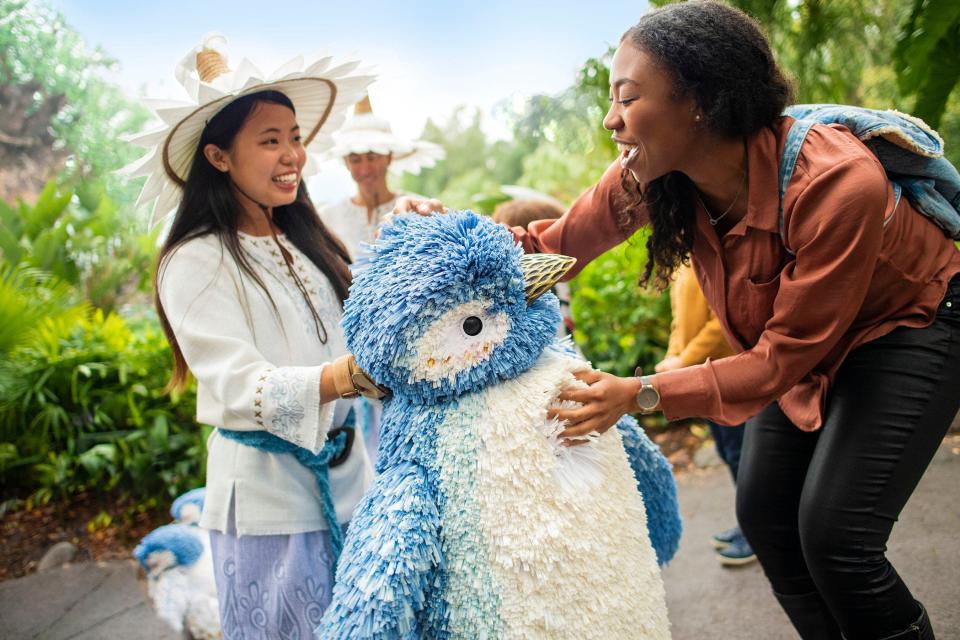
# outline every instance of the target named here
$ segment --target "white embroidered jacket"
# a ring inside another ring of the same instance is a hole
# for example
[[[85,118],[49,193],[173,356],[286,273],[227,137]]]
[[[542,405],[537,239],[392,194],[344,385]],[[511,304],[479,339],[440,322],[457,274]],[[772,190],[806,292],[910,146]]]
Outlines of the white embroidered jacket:
[[[240,244],[252,267],[268,289],[278,311],[257,284],[245,274],[216,236],[208,235],[188,241],[164,259],[158,284],[161,303],[188,365],[197,380],[197,421],[232,430],[265,430],[316,453],[322,448],[329,428],[342,424],[350,405],[349,400],[320,404],[319,380],[324,365],[347,351],[339,325],[341,308],[330,282],[293,244],[280,237],[327,331],[326,345],[319,340],[310,311],[272,238],[240,234]],[[290,454],[270,454],[223,437],[215,431],[208,440],[207,489],[201,523],[202,527],[244,535],[287,534],[326,529],[315,476]],[[374,475],[359,433],[347,461],[330,470],[330,484],[339,523],[346,523]]]

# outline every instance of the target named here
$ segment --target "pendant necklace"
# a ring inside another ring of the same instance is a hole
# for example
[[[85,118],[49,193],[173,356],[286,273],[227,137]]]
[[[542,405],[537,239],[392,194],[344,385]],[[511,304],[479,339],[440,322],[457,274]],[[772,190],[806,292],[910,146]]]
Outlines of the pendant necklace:
[[[701,198],[699,192],[695,187],[695,193],[697,200],[706,212],[710,224],[714,227],[730,213],[743,191],[746,181],[746,170],[744,170],[739,188],[734,198],[726,210],[717,217],[713,217],[709,209]]]

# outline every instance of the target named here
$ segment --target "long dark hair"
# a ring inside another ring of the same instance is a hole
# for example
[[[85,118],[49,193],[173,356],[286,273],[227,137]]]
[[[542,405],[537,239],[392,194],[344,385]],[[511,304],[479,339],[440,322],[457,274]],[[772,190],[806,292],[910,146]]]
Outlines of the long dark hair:
[[[192,239],[214,233],[242,270],[258,284],[273,305],[273,300],[261,279],[254,271],[240,246],[238,232],[241,208],[234,195],[228,174],[219,171],[209,163],[203,152],[205,146],[211,143],[224,150],[229,150],[237,134],[259,103],[275,103],[295,110],[288,96],[276,91],[262,91],[238,98],[215,115],[205,127],[201,135],[183,191],[183,196],[167,236],[159,252],[156,266],[154,302],[165,334],[171,346],[174,360],[170,388],[181,388],[186,381],[189,370],[159,297],[160,278],[164,259],[180,246]],[[301,181],[294,203],[273,208],[272,220],[290,242],[314,263],[329,280],[341,304],[346,299],[351,281],[349,256],[343,244],[325,228],[310,199],[305,185]],[[321,340],[326,330],[301,285],[301,291],[313,311]]]
[[[721,3],[708,0],[672,4],[647,13],[621,37],[621,44],[627,42],[651,56],[672,77],[675,96],[693,98],[703,118],[702,127],[726,139],[741,139],[774,124],[792,98],[792,87],[778,66],[759,25],[744,12]],[[642,206],[647,208],[651,222],[651,234],[647,240],[648,260],[639,284],[646,285],[654,275],[657,288],[665,289],[674,270],[686,259],[693,245],[694,222],[694,188],[690,178],[679,172],[672,172],[649,182],[643,190],[628,171],[623,171],[621,179],[626,201],[618,222],[624,230],[634,229]]]

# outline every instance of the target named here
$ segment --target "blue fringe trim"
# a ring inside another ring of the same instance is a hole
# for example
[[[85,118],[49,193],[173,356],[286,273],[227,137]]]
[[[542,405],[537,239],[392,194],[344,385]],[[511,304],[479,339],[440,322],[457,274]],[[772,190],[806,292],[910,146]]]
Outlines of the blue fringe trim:
[[[181,520],[181,513],[183,508],[190,504],[196,504],[201,512],[204,504],[206,488],[201,487],[185,492],[175,499],[171,505],[170,510],[171,517],[178,521]]]
[[[672,466],[662,453],[657,445],[651,441],[635,419],[629,415],[625,415],[616,424],[637,482],[637,487],[642,496],[646,512],[648,532],[659,565],[664,566],[673,558],[678,548],[682,532],[682,526],[677,495],[676,483],[672,471]]]
[[[158,527],[145,536],[133,551],[133,555],[147,573],[150,573],[150,567],[146,564],[150,554],[159,551],[169,551],[174,554],[178,566],[189,566],[196,562],[203,552],[203,542],[199,539],[198,529],[189,525],[175,523]]]
[[[355,510],[333,594],[332,601],[315,633],[317,638],[352,640],[356,639],[383,640],[401,638],[445,638],[446,605],[442,598],[444,582],[443,552],[440,536],[441,516],[429,485],[426,471],[419,465],[404,463],[381,474]]]

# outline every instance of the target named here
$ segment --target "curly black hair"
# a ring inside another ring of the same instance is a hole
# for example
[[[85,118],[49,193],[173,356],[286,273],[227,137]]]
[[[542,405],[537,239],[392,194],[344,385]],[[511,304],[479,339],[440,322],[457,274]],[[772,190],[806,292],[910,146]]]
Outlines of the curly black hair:
[[[703,117],[702,127],[717,135],[730,139],[742,139],[775,122],[792,99],[792,87],[776,63],[768,42],[757,22],[742,11],[719,2],[695,0],[666,6],[647,13],[621,37],[621,44],[628,43],[653,57],[672,79],[675,96],[693,99]],[[646,285],[654,275],[657,288],[666,288],[673,270],[686,260],[692,246],[694,222],[693,185],[685,174],[673,172],[652,181],[642,190],[629,172],[624,170],[621,179],[627,199],[619,222],[624,229],[635,229],[641,206],[647,206],[653,230],[647,241],[648,261],[639,284]]]

